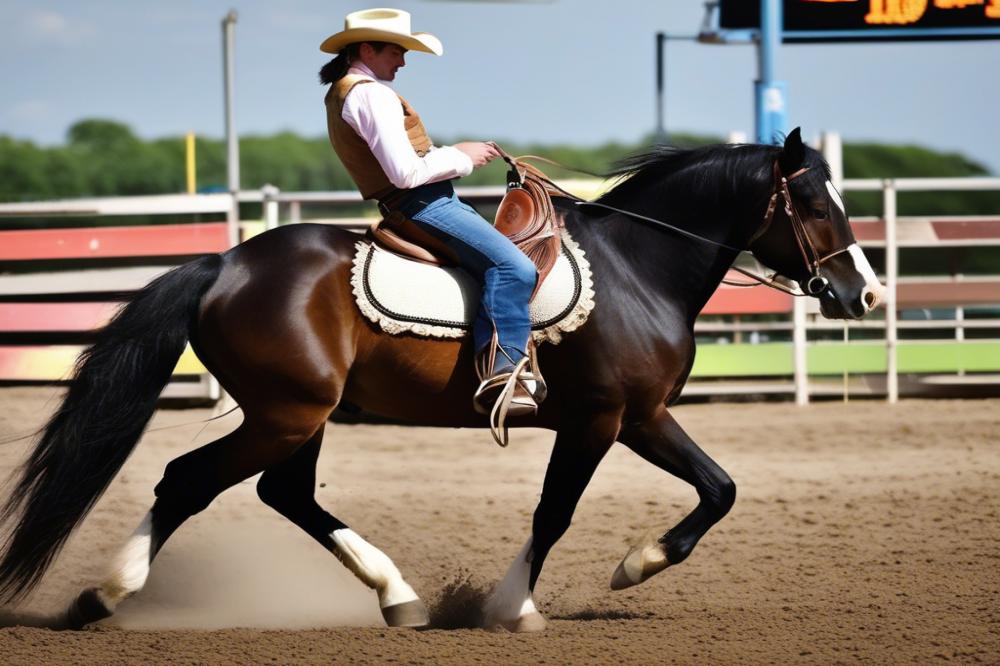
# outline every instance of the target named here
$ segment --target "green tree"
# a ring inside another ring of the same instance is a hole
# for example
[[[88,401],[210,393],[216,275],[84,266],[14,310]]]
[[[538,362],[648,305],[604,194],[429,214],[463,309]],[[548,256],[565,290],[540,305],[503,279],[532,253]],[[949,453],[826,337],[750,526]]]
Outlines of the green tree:
[[[95,153],[106,151],[118,152],[132,148],[140,142],[127,125],[115,121],[100,119],[86,119],[77,122],[68,129],[67,138],[70,147]]]
[[[846,178],[962,177],[988,175],[988,169],[958,153],[942,153],[918,146],[901,146],[867,143],[849,143],[844,146],[844,174]],[[898,211],[899,215],[929,215],[997,214],[1000,210],[1000,192],[907,192],[898,194]],[[882,196],[880,192],[847,192],[846,199],[850,215],[880,215],[882,211]]]
[[[18,201],[36,198],[48,198],[58,194],[52,190],[50,181],[46,177],[46,166],[45,151],[35,146],[32,142],[16,140],[6,136],[0,136],[0,199],[7,201]]]

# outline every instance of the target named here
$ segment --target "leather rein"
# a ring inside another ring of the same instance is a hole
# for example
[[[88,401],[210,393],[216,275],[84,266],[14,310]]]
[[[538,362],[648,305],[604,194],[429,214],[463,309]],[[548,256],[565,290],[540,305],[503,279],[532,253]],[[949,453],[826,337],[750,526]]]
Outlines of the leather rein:
[[[830,286],[828,280],[819,273],[820,266],[832,258],[849,250],[845,247],[821,255],[808,233],[804,222],[793,204],[788,183],[809,171],[811,167],[804,167],[787,176],[783,175],[777,160],[773,163],[774,187],[761,225],[747,243],[748,247],[765,234],[772,225],[780,196],[783,202],[784,212],[790,221],[797,245],[805,265],[811,276],[806,283],[804,292],[795,290],[770,277],[734,266],[730,269],[751,278],[756,282],[741,282],[723,279],[724,284],[739,287],[752,287],[761,284],[797,297],[808,296],[817,297]],[[501,155],[516,172],[518,166],[528,166],[532,174],[560,193],[573,200],[575,205],[598,207],[613,211],[669,229],[686,237],[739,253],[745,251],[740,248],[705,237],[661,220],[597,202],[584,201],[562,189],[539,171],[525,164],[523,160],[539,160],[567,170],[594,175],[587,172],[565,166],[548,159],[530,155],[514,158],[500,150]],[[509,181],[508,186],[517,186]]]

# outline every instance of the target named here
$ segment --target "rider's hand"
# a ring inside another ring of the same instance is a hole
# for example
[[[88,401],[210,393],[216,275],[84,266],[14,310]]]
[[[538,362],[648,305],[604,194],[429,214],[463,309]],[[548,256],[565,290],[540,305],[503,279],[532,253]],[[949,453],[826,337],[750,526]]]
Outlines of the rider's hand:
[[[483,142],[464,142],[453,145],[453,147],[466,154],[472,161],[474,168],[483,166],[499,156],[499,153],[492,144]]]

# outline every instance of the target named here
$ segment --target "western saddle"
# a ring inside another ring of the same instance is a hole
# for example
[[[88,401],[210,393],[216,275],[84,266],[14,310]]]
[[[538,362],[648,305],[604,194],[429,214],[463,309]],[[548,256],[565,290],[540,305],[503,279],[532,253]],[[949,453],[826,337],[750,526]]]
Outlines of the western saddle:
[[[556,185],[536,167],[526,163],[526,159],[544,159],[533,156],[514,158],[496,146],[510,168],[507,175],[507,191],[497,210],[494,227],[505,235],[535,264],[538,274],[532,300],[556,263],[562,248],[561,230],[563,226],[562,218],[556,214],[552,202],[552,196],[575,197]],[[501,446],[507,446],[509,439],[506,424],[507,416],[533,414],[548,391],[539,368],[533,341],[528,342],[527,356],[519,361],[510,374],[493,374],[497,345],[495,331],[494,340],[487,351],[476,356],[475,371],[481,383],[473,400],[476,410],[488,415],[491,433],[495,441]],[[392,211],[369,229],[369,235],[377,246],[408,259],[439,266],[457,266],[458,262],[453,252],[442,242],[426,232],[400,212]]]
[[[501,150],[501,155],[510,167],[507,176],[507,191],[497,210],[494,226],[508,238],[535,263],[538,273],[534,296],[554,265],[561,251],[561,237],[562,219],[556,214],[551,200],[552,196],[574,197],[557,186],[540,170],[523,160],[538,159],[531,156],[514,158]],[[381,248],[412,260],[439,266],[456,266],[458,262],[454,254],[444,243],[427,233],[398,211],[393,211],[370,227],[368,236]]]

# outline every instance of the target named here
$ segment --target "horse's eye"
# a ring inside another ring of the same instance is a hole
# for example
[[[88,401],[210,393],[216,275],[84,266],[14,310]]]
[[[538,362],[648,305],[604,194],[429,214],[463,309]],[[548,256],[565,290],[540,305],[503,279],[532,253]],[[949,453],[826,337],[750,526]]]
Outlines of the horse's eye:
[[[811,212],[814,218],[820,220],[825,220],[828,216],[826,208],[821,209],[819,208],[813,208]]]

